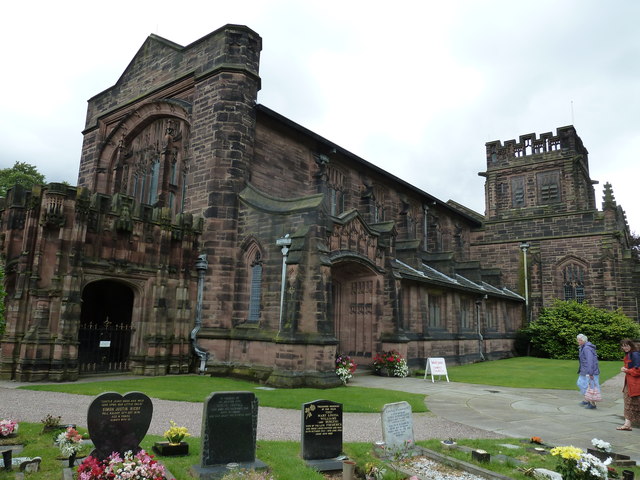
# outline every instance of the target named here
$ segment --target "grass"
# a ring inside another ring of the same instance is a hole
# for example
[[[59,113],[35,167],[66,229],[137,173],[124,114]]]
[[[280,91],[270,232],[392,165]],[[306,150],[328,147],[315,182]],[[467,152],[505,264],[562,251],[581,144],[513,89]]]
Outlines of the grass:
[[[427,412],[423,395],[380,389],[375,389],[351,386],[328,389],[318,389],[308,388],[263,390],[258,384],[235,379],[192,375],[180,375],[124,380],[113,380],[84,383],[49,384],[21,387],[29,390],[52,391],[95,396],[105,392],[114,391],[123,394],[130,391],[141,391],[150,397],[168,400],[196,402],[203,402],[212,392],[227,391],[250,391],[256,394],[260,406],[293,409],[300,409],[303,404],[320,398],[343,404],[343,412],[379,413],[385,404],[403,401],[407,401],[411,406],[413,412]]]
[[[450,381],[464,383],[521,388],[531,388],[572,390],[576,389],[576,385],[578,364],[577,360],[557,360],[529,357],[514,357],[514,358],[456,366],[446,367]],[[620,373],[622,362],[612,361],[600,361],[600,384]]]
[[[115,380],[80,383],[37,385],[22,387],[33,390],[47,390],[95,396],[106,391],[143,391],[149,396],[162,399],[201,402],[213,391],[251,391],[255,393],[261,406],[300,409],[302,404],[320,398],[342,403],[345,412],[380,412],[384,404],[405,400],[411,404],[414,412],[426,410],[423,395],[351,386],[325,390],[313,389],[288,389],[262,390],[257,384],[233,379],[188,375],[159,377],[130,380]],[[450,381],[521,388],[575,389],[577,361],[552,360],[526,357],[448,367]],[[493,456],[502,452],[525,463],[520,470],[513,461],[505,464],[494,462],[484,467],[518,480],[529,479],[522,470],[531,467],[555,468],[556,457],[543,456],[531,451],[523,439],[475,440],[456,439],[459,445],[485,450]],[[256,457],[267,463],[275,479],[323,480],[323,475],[306,467],[300,456],[300,442],[258,441]],[[42,456],[41,472],[27,476],[27,480],[59,480],[62,465],[57,458],[60,452],[53,444],[53,435],[40,435],[41,424],[20,423],[20,437],[26,445],[20,456]],[[367,464],[377,464],[386,468],[385,480],[399,480],[407,477],[390,468],[372,454],[372,443],[344,443],[343,452],[357,462],[357,471],[360,475]],[[177,480],[193,480],[189,473],[190,466],[200,463],[200,438],[189,437],[190,451],[187,457],[162,457],[162,461]],[[470,454],[456,450],[443,451],[438,439],[416,442],[421,446],[470,462]],[[620,362],[600,362],[601,383],[619,373]],[[140,445],[150,453],[154,442],[163,440],[160,436],[147,435]],[[13,475],[0,470],[0,480],[13,480]],[[517,445],[519,449],[506,451],[503,445],[507,443]],[[640,476],[640,468],[626,468]]]
[[[526,480],[532,478],[524,472],[530,468],[545,468],[554,470],[558,458],[550,455],[540,455],[531,449],[532,445],[523,439],[456,439],[459,446],[485,450],[491,455],[494,460],[489,464],[479,465],[485,468],[517,480]],[[274,478],[280,480],[323,480],[324,476],[312,469],[307,468],[300,456],[300,446],[299,442],[283,441],[257,441],[256,457],[265,462]],[[19,456],[32,457],[39,456],[43,459],[38,473],[25,474],[25,480],[59,480],[66,462],[60,458],[59,449],[53,444],[56,433],[41,434],[42,424],[20,422],[20,435],[16,440],[24,445],[24,450]],[[384,480],[398,480],[408,478],[373,455],[371,443],[355,442],[344,444],[344,453],[357,463],[356,472],[361,475],[367,465],[377,465],[386,470]],[[188,456],[180,457],[161,457],[160,459],[167,469],[179,480],[194,480],[189,472],[191,467],[200,463],[200,438],[194,437],[187,440],[190,447]],[[417,441],[418,445],[454,458],[468,462],[474,463],[469,452],[452,449],[444,450],[439,440]],[[154,442],[163,440],[161,436],[147,435],[141,444],[142,448],[151,453]],[[15,469],[11,472],[0,469],[0,480],[15,480]],[[517,460],[502,462],[495,461],[497,454],[503,454]],[[624,469],[633,471],[637,478],[640,474],[640,467],[624,467]],[[506,448],[505,443],[518,448]],[[617,467],[619,475],[623,468]],[[79,432],[87,431],[80,427]],[[81,454],[89,453],[88,449]]]

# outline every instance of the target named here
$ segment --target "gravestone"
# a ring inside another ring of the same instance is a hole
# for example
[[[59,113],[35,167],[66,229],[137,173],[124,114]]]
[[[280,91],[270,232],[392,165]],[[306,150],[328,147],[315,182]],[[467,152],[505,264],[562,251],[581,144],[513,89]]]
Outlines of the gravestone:
[[[266,468],[266,465],[255,457],[256,448],[258,401],[253,392],[214,392],[206,400],[204,404],[201,434],[201,466],[193,466],[191,472],[200,478],[214,478],[225,472],[228,464],[234,464],[235,468],[246,469],[255,469]]]
[[[87,417],[87,423],[89,434],[95,447],[91,455],[103,460],[107,458],[113,452],[118,452],[122,455],[128,451],[132,451],[135,455],[140,449],[140,444],[147,432],[152,419],[153,405],[150,398],[142,392],[130,392],[123,395],[116,392],[106,392],[95,398],[89,406]]]
[[[382,418],[383,440],[385,441],[387,449],[396,449],[403,448],[410,444],[413,448],[414,441],[412,411],[409,402],[403,401],[384,405],[382,412]]]
[[[319,471],[342,470],[342,460],[341,456],[343,443],[343,414],[342,404],[326,400],[317,400],[302,405],[301,435],[302,439],[301,445],[302,457],[309,466]]]

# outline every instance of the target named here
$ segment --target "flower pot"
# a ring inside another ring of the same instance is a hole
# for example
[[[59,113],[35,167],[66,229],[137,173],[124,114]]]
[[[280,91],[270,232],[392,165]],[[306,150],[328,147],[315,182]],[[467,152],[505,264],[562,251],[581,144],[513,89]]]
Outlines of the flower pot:
[[[178,444],[171,444],[168,442],[155,442],[152,448],[155,453],[162,456],[183,456],[188,455],[189,445],[187,442],[181,442]]]
[[[378,369],[376,372],[377,375],[385,377],[389,377],[393,376],[391,372],[388,368],[383,368],[385,367]]]
[[[78,455],[74,453],[68,457],[68,467],[70,468],[74,468],[77,456]]]
[[[443,441],[445,440],[441,441],[441,445],[446,449],[452,449],[456,447],[457,445],[457,443],[453,441]]]

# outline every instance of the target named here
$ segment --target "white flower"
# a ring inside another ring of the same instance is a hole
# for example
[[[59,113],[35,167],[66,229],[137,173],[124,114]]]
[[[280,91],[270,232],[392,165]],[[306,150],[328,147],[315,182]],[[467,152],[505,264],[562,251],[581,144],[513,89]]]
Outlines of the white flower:
[[[610,452],[611,450],[611,444],[602,440],[595,438],[593,438],[591,442],[594,447],[599,450],[605,452]]]

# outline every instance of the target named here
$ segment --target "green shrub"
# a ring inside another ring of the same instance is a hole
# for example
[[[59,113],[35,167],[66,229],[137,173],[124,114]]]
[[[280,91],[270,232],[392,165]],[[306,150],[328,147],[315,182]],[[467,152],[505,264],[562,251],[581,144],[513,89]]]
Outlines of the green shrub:
[[[558,300],[550,307],[541,309],[538,319],[533,322],[521,334],[528,335],[531,341],[532,351],[539,351],[543,357],[548,357],[554,359],[578,359],[576,336],[580,333],[584,334],[597,348],[599,360],[620,360],[623,355],[618,343],[624,338],[637,338],[640,334],[640,326],[620,311],[610,311],[596,308],[587,304],[573,301],[562,301]]]

